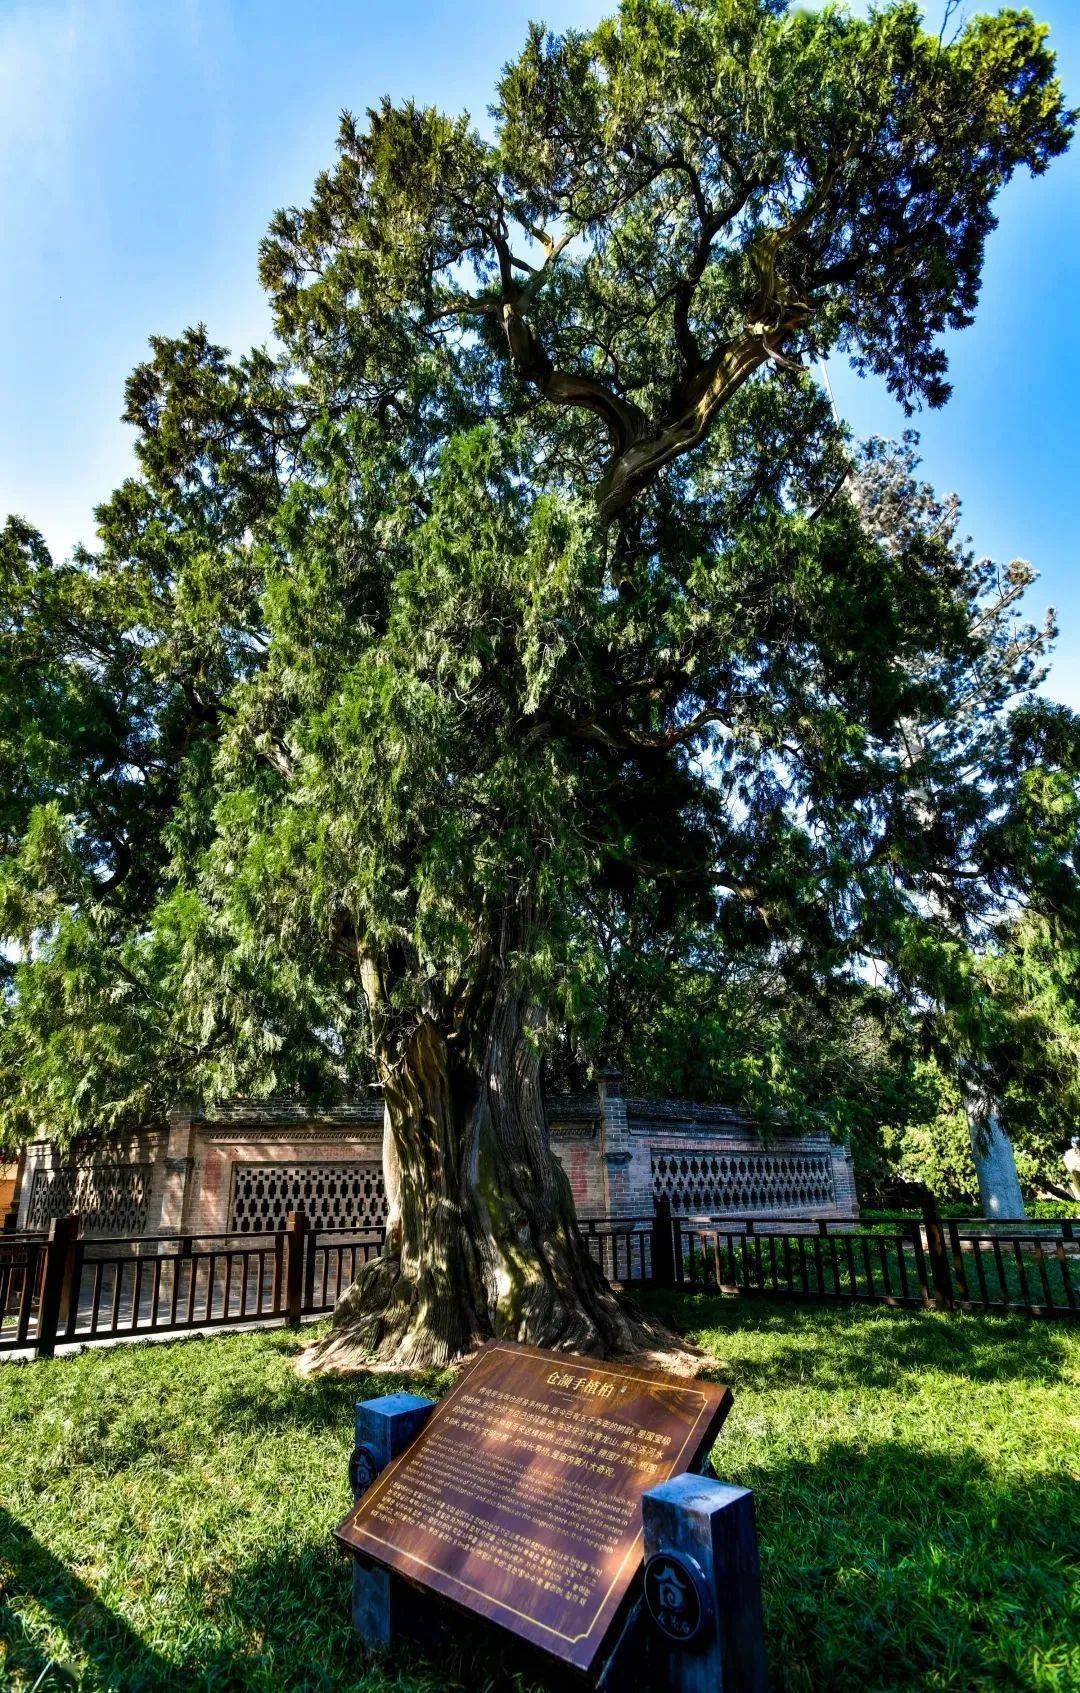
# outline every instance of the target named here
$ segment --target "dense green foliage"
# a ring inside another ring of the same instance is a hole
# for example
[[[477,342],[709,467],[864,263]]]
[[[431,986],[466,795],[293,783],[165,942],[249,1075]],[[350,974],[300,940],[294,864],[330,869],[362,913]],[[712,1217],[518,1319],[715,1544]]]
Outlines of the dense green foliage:
[[[651,889],[593,905],[604,962],[593,1045],[619,1059],[633,1087],[724,1099],[849,1133],[868,1189],[900,1171],[957,1198],[977,1192],[962,1089],[980,1081],[999,1098],[1026,1185],[1061,1184],[1060,1153],[1078,1118],[1075,1053],[1080,892],[1080,735],[1075,717],[1034,694],[1054,633],[1052,618],[1036,629],[1021,614],[1035,573],[1020,560],[1004,568],[974,557],[961,532],[958,502],[940,500],[918,480],[914,444],[872,443],[857,460],[846,492],[875,542],[873,583],[847,589],[837,615],[856,622],[855,595],[865,604],[878,656],[901,703],[868,730],[858,708],[829,722],[840,747],[800,746],[789,729],[761,771],[747,761],[709,769],[714,784],[726,779],[727,815],[753,795],[771,826],[760,828],[762,850],[752,869],[753,902],[730,898],[704,923],[696,912],[659,926]],[[813,817],[790,829],[792,793]]]
[[[1037,886],[1036,928],[1010,930],[1008,992],[1029,1006],[1025,970],[1046,978],[1010,1099],[1023,1114],[1065,1017],[1056,928],[1074,921],[1076,730],[1045,707],[1002,715],[1035,681],[1044,638],[1010,619],[1026,577],[974,561],[903,455],[851,455],[810,372],[815,358],[843,351],[913,405],[947,397],[941,333],[971,321],[995,195],[1018,167],[1041,173],[1072,132],[1043,31],[1025,11],[975,19],[948,44],[922,29],[917,5],[899,0],[862,19],[763,0],[632,0],[593,34],[534,32],[499,84],[492,139],[439,112],[389,104],[341,127],[337,159],[304,207],[277,216],[260,255],[279,338],[275,349],[232,361],[201,329],[158,341],[127,387],[140,471],[99,509],[97,547],[58,565],[22,521],[3,534],[0,640],[0,928],[13,949],[0,1036],[0,1124],[5,1137],[113,1129],[158,1115],[177,1092],[351,1087],[384,1067],[425,1020],[465,1052],[493,981],[510,982],[567,1068],[617,1054],[663,1085],[735,1093],[765,1110],[814,1111],[839,1128],[921,1116],[920,1063],[996,1074],[997,1001],[985,982],[1008,915]]]
[[[701,1298],[673,1308],[717,1360],[716,1373],[735,1387],[735,1405],[715,1454],[720,1475],[755,1489],[762,1553],[769,1652],[775,1686],[790,1690],[1027,1689],[1063,1693],[1080,1679],[1069,1573],[1077,1551],[1071,1475],[1078,1456],[1071,1418],[1079,1368],[1078,1337],[1063,1324],[866,1310],[795,1310]],[[0,1681],[25,1693],[51,1662],[40,1689],[74,1684],[90,1690],[344,1688],[380,1693],[494,1687],[503,1667],[488,1638],[480,1651],[466,1642],[437,1664],[415,1659],[361,1672],[348,1621],[348,1568],[332,1548],[329,1531],[348,1506],[346,1471],[355,1398],[367,1391],[364,1380],[301,1382],[289,1366],[299,1341],[277,1332],[127,1348],[0,1371],[0,1654]],[[414,1390],[431,1391],[447,1378],[410,1380]]]

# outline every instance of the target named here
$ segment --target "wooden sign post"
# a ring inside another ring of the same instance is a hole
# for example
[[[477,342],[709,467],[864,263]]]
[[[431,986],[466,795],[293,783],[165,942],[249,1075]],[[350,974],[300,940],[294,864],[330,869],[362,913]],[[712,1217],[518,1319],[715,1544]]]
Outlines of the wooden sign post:
[[[744,1587],[758,1595],[750,1494],[689,1474],[705,1459],[732,1401],[727,1388],[621,1364],[598,1363],[495,1341],[483,1349],[450,1394],[436,1406],[405,1394],[361,1403],[357,1415],[358,1444],[350,1471],[359,1500],[336,1532],[339,1543],[355,1556],[354,1621],[366,1645],[386,1648],[398,1633],[426,1636],[433,1614],[430,1595],[497,1625],[560,1666],[615,1693],[632,1661],[627,1683],[641,1687],[645,1656],[663,1678],[655,1686],[757,1691],[764,1686],[739,1618],[754,1611],[738,1601]],[[693,1671],[690,1679],[673,1672],[669,1660]],[[716,1669],[739,1665],[739,1680]]]

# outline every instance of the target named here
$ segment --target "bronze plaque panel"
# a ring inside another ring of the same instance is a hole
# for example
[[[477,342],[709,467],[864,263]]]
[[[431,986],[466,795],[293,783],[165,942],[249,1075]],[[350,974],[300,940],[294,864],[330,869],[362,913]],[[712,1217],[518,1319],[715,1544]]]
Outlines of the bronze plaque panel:
[[[713,1442],[731,1403],[729,1389],[624,1364],[601,1363],[494,1341],[484,1348],[408,1449],[382,1473],[336,1531],[339,1542],[509,1630],[582,1672],[591,1668],[639,1566],[642,1552],[641,1497],[651,1487],[691,1468]]]

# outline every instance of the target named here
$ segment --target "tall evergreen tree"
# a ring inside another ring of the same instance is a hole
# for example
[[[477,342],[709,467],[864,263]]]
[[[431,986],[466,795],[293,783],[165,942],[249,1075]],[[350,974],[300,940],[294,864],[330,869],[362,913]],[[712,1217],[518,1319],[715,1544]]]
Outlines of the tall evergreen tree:
[[[616,1353],[647,1336],[594,1270],[546,1137],[539,1067],[550,1028],[578,1013],[593,967],[586,903],[594,891],[633,882],[665,908],[764,929],[794,905],[823,950],[853,902],[851,857],[892,802],[896,724],[927,714],[934,653],[963,642],[967,585],[923,537],[890,551],[842,491],[848,467],[808,363],[839,347],[910,405],[947,398],[942,332],[971,321],[995,195],[1018,167],[1042,172],[1071,133],[1043,29],[1024,11],[977,19],[945,45],[902,0],[859,20],[832,6],[813,16],[774,0],[633,0],[592,33],[534,31],[500,81],[490,141],[463,119],[392,102],[341,126],[338,155],[306,206],[275,218],[260,260],[282,350],[232,362],[200,331],[157,343],[127,390],[142,472],[100,511],[100,551],[56,572],[21,526],[9,531],[5,558],[16,588],[6,661],[15,676],[39,638],[57,665],[43,730],[18,767],[3,904],[34,963],[21,967],[4,1063],[20,1121],[63,1094],[68,1117],[105,1090],[115,1120],[146,1105],[150,1051],[161,1075],[220,1080],[348,1074],[361,1022],[386,1099],[389,1247],[345,1298],[323,1356],[340,1363],[371,1347],[401,1364],[449,1359],[490,1333]],[[908,815],[900,834],[924,856],[909,877],[937,876],[935,851]],[[859,875],[897,885],[887,847]],[[82,1063],[97,1067],[93,1087],[55,1086]]]

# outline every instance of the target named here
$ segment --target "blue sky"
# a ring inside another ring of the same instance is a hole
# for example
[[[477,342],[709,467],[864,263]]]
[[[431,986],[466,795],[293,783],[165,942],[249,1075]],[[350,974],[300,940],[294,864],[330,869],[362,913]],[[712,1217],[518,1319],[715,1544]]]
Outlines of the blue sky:
[[[362,110],[385,91],[484,116],[498,68],[517,50],[531,14],[559,26],[591,23],[611,7],[582,0],[400,0],[392,6],[363,0],[0,0],[0,324],[0,515],[16,510],[38,525],[57,554],[92,535],[92,508],[131,467],[130,431],[119,422],[124,377],[145,352],[147,337],[204,319],[213,337],[236,350],[266,338],[270,323],[256,278],[256,245],[275,208],[306,198],[315,173],[330,161],[339,109]],[[1056,606],[1062,630],[1049,690],[1080,709],[1080,402],[1080,342],[1073,303],[1080,260],[1080,146],[1040,181],[1016,180],[1000,201],[1001,226],[991,240],[977,325],[950,341],[954,397],[945,410],[918,418],[928,479],[963,496],[967,528],[981,553],[1029,558],[1041,572],[1030,607]],[[858,433],[898,434],[906,420],[883,390],[834,362],[830,372],[839,407]],[[1052,26],[1068,97],[1080,105],[1080,4],[1075,0],[1042,0],[1033,9]]]

